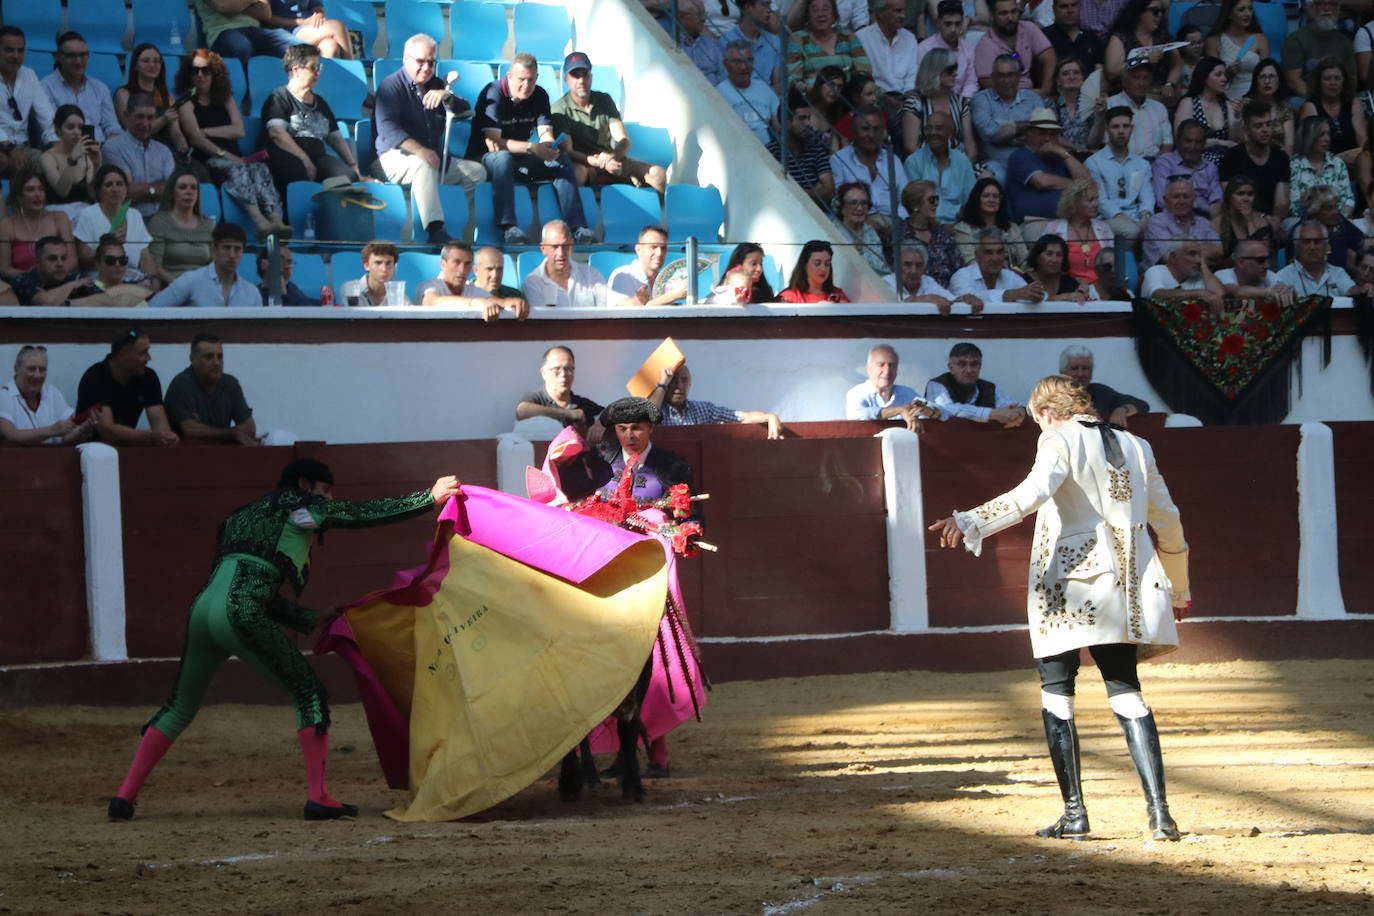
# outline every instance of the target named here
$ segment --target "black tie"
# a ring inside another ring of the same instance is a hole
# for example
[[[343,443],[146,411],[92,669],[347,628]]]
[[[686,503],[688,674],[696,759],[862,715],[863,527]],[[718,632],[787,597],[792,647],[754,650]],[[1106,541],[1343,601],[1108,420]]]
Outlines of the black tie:
[[[1116,430],[1124,431],[1123,427],[1103,421],[1089,420],[1077,420],[1082,425],[1089,428],[1096,427],[1101,435],[1106,459],[1109,465],[1116,470],[1121,470],[1125,464],[1125,458],[1119,443],[1111,431]]]

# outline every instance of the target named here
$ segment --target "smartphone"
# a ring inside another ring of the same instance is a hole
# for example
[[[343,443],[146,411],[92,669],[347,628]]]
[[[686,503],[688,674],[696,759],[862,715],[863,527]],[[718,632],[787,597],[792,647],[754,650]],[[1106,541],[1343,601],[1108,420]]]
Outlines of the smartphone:
[[[84,137],[94,139],[95,125],[91,124],[82,124],[81,131]]]

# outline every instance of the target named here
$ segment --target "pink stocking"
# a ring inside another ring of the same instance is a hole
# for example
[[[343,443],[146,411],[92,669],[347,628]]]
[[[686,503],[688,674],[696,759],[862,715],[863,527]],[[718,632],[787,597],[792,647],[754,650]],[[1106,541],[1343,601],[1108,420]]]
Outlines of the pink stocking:
[[[153,769],[172,745],[173,740],[154,727],[148,727],[142,737],[132,763],[126,776],[117,793],[118,797],[135,803],[139,791]]]
[[[649,759],[651,763],[663,766],[667,766],[669,757],[668,747],[666,737],[659,737],[651,742],[649,748]]]
[[[326,777],[329,743],[327,734],[318,734],[315,726],[309,726],[298,731],[298,738],[305,761],[308,783],[309,799],[319,804],[331,807],[338,807],[342,804],[330,795],[327,788]]]

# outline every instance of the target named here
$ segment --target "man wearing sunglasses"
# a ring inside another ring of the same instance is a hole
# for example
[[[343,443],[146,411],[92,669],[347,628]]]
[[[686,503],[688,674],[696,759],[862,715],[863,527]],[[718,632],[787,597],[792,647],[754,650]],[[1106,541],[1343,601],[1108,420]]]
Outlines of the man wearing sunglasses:
[[[24,32],[15,26],[0,27],[0,86],[0,94],[5,96],[4,108],[0,110],[0,176],[7,177],[20,169],[36,169],[41,151],[29,147],[32,132],[40,133],[45,146],[58,141],[53,123],[55,108],[32,68],[24,66],[26,43]]]
[[[93,125],[96,140],[102,143],[107,139],[124,132],[115,115],[110,89],[101,81],[86,76],[90,54],[87,43],[79,33],[70,30],[57,38],[56,69],[41,80],[55,110],[63,104],[72,104],[81,109],[87,124]]]
[[[1268,241],[1251,239],[1238,242],[1233,253],[1234,267],[1217,271],[1215,277],[1223,286],[1228,298],[1273,301],[1283,308],[1292,305],[1296,297],[1292,287],[1280,281],[1278,275],[1269,269],[1270,253]]]

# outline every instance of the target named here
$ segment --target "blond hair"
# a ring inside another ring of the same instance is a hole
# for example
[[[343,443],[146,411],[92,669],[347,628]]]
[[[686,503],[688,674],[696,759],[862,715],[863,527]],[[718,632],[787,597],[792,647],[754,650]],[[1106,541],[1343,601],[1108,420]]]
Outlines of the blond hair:
[[[1074,220],[1080,199],[1090,192],[1098,189],[1097,183],[1091,177],[1072,180],[1062,191],[1057,206],[1057,214],[1062,220]]]
[[[1057,419],[1066,420],[1080,414],[1096,416],[1091,399],[1085,388],[1068,376],[1056,374],[1042,378],[1036,385],[1029,398],[1028,405],[1032,415],[1042,410],[1046,410]]]

